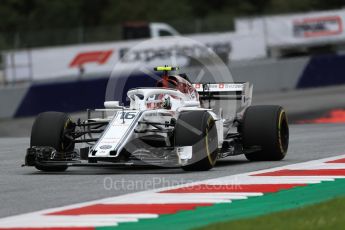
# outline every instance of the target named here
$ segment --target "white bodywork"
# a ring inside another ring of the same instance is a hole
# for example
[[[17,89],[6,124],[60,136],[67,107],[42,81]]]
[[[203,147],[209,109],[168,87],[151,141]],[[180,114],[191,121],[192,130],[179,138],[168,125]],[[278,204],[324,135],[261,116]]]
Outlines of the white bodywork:
[[[122,116],[126,116],[127,114],[131,114],[134,118],[138,115],[139,111],[127,110],[125,112],[119,111],[115,113],[112,119],[100,139],[96,144],[92,150],[97,150],[97,154],[93,157],[110,157],[110,151],[121,148],[121,144],[126,143],[126,139],[130,136],[129,129],[130,126],[133,125],[135,119],[130,119],[122,118]],[[88,157],[92,157],[92,154]]]
[[[127,94],[127,95],[130,99],[130,109],[140,110],[144,110],[147,109],[147,103],[154,103],[156,98],[152,98],[156,95],[165,95],[169,96],[172,103],[171,102],[172,105],[171,110],[175,111],[183,107],[200,107],[200,102],[183,93],[179,91],[174,89],[158,88],[138,88],[140,89],[136,89],[130,90]]]
[[[217,114],[210,109],[201,108],[200,104],[199,97],[192,96],[181,92],[175,89],[165,88],[138,88],[128,91],[127,95],[130,100],[130,107],[121,107],[117,101],[109,101],[104,103],[106,109],[103,111],[112,111],[113,115],[108,118],[104,118],[109,120],[109,124],[97,142],[92,148],[89,153],[89,158],[116,158],[135,134],[135,131],[142,128],[141,122],[161,122],[159,123],[169,122],[172,118],[177,119],[181,111],[202,110],[207,111],[215,119],[218,136],[218,147],[221,148],[224,140],[223,124],[224,120]],[[248,92],[243,94],[244,101],[248,104],[251,100],[251,86],[244,83],[238,84],[208,84],[210,91],[243,91],[246,87]],[[192,148],[186,145],[186,149],[178,148],[175,153],[181,157],[191,157],[187,152]],[[159,107],[165,99],[170,102],[170,108],[161,108]],[[198,93],[206,90],[198,84],[193,84]],[[157,107],[150,107],[153,103]],[[143,125],[146,127],[150,125]]]

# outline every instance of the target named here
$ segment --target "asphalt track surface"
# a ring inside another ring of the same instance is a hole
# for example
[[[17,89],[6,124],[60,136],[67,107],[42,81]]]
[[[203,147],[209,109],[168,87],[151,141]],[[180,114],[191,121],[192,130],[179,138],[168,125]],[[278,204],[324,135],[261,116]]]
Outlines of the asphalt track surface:
[[[29,167],[22,168],[25,152],[29,142],[29,138],[0,138],[0,145],[0,217],[7,216],[49,208],[57,207],[65,205],[140,191],[208,179],[275,167],[290,164],[344,154],[345,150],[345,125],[333,124],[321,124],[317,125],[291,125],[290,130],[290,146],[288,154],[285,160],[278,162],[248,162],[244,156],[230,157],[218,162],[217,167],[207,172],[185,172],[179,169],[139,168],[96,168],[84,167],[70,168],[66,173],[43,173]]]

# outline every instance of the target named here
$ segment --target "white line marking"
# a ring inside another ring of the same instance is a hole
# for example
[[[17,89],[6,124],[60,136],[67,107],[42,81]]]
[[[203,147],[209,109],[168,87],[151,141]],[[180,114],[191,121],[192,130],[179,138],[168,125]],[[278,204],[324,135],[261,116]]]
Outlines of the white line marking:
[[[289,169],[309,169],[307,170],[316,169],[345,169],[345,164],[343,163],[319,163],[321,164],[309,165],[308,166],[301,168],[300,166],[296,166]]]
[[[137,203],[144,204],[159,204],[182,203],[221,203],[225,202],[227,203],[235,199],[245,199],[249,196],[259,196],[264,194],[262,193],[154,193],[152,194],[146,194],[139,197],[130,197],[123,199],[111,198],[107,200],[102,202],[102,204],[139,204]]]

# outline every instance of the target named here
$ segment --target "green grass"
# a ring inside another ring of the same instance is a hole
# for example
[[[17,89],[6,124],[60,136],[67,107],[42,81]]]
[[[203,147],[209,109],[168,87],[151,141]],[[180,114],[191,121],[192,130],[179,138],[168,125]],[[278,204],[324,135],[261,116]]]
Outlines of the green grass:
[[[271,229],[288,230],[292,229],[296,230],[301,229],[310,229],[314,230],[319,229],[345,229],[345,197],[338,198],[335,198],[321,203],[294,209],[261,216],[253,218],[218,223],[209,225],[198,229],[199,230],[241,229],[245,230],[247,229],[264,230]]]

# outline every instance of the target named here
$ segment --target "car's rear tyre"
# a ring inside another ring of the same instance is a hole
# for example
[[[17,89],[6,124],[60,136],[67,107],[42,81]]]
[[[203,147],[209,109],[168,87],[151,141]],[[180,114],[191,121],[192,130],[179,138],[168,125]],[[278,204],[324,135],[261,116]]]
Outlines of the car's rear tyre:
[[[259,146],[261,150],[256,152],[245,154],[246,158],[251,161],[262,161],[266,160],[271,161],[275,161],[282,160],[286,155],[288,149],[289,139],[289,130],[287,117],[285,112],[281,106],[275,106],[264,105],[260,106],[252,106],[248,107],[244,114],[242,127],[241,128],[243,140],[243,147],[246,149],[252,149]]]
[[[37,147],[42,146],[46,146],[54,148],[57,152],[64,152],[73,151],[74,147],[74,143],[69,139],[65,136],[67,130],[73,129],[73,124],[71,120],[67,114],[59,112],[45,112],[38,115],[33,125],[31,133],[30,145],[31,147],[35,146]],[[59,166],[42,165],[37,162],[35,166],[38,170],[45,171],[64,171],[69,167],[64,165]]]
[[[181,167],[187,171],[205,171],[213,168],[216,162],[218,153],[218,141],[217,130],[216,126],[215,121],[211,115],[206,111],[186,111],[182,112],[177,120],[174,133],[175,146],[192,146],[192,159],[190,159],[188,164]]]

